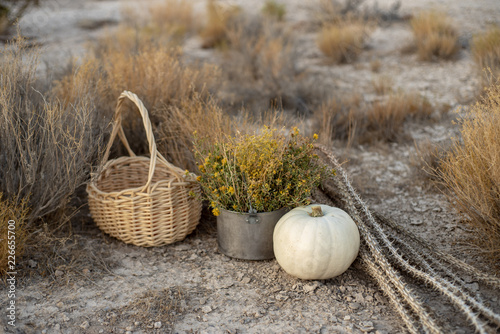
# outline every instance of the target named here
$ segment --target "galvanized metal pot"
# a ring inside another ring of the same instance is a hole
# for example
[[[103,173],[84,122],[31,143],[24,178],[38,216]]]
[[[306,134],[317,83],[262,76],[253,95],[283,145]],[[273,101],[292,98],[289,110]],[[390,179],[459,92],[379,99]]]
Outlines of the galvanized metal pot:
[[[258,213],[252,214],[235,212],[221,209],[220,214],[217,218],[217,235],[219,250],[227,256],[239,259],[252,260],[262,260],[274,258],[273,245],[273,236],[274,228],[278,221],[289,209],[282,209],[270,212]]]

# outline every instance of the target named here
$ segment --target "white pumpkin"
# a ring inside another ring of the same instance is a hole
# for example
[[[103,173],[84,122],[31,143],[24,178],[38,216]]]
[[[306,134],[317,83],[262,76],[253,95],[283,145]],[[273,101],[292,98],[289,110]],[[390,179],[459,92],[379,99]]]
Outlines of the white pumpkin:
[[[274,253],[277,261],[288,274],[303,279],[328,279],[339,275],[346,271],[358,255],[360,240],[358,228],[350,216],[344,211],[338,208],[318,204],[294,208],[280,219],[274,229],[273,240]]]

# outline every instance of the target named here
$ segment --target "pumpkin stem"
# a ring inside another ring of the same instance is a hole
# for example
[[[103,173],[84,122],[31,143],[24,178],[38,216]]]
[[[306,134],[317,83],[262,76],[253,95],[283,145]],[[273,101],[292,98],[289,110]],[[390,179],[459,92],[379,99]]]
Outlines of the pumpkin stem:
[[[311,207],[312,211],[309,215],[312,217],[321,217],[325,215],[323,213],[320,206],[313,206],[315,207]]]

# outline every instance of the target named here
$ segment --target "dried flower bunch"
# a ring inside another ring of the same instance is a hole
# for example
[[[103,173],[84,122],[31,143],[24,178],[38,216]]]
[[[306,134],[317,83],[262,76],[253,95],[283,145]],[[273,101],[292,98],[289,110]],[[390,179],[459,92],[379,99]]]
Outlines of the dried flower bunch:
[[[227,137],[210,144],[206,139],[198,138],[195,133],[194,147],[196,158],[199,162],[200,175],[198,179],[214,215],[218,215],[221,209],[239,212],[249,212],[253,210],[260,212],[267,212],[276,210],[286,207],[293,207],[310,204],[311,190],[318,186],[326,170],[318,164],[318,156],[313,153],[313,142],[318,138],[316,134],[312,139],[301,135],[295,127],[288,136],[284,132],[265,127],[255,135],[247,135],[239,134],[233,137]]]

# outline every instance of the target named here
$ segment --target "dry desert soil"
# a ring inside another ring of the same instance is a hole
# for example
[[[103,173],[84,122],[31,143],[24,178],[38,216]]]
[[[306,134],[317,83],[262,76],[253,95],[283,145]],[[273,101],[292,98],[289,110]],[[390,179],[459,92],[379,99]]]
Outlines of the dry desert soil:
[[[23,259],[17,270],[34,273],[23,275],[17,286],[17,319],[15,328],[8,326],[6,316],[0,315],[0,329],[10,333],[364,333],[389,334],[406,332],[403,322],[375,282],[357,261],[342,275],[328,280],[304,281],[286,274],[276,261],[243,261],[229,258],[218,251],[214,218],[205,213],[197,229],[183,241],[163,247],[143,248],[123,243],[104,234],[93,223],[86,209],[74,218],[72,237],[54,243],[54,268],[43,271],[37,257]],[[337,66],[327,65],[315,43],[315,33],[301,27],[309,18],[314,1],[286,0],[286,20],[295,25],[301,48],[298,65],[323,86],[336,91],[360,90],[366,100],[374,97],[372,81],[383,75],[391,79],[394,87],[421,93],[437,108],[434,122],[407,124],[405,130],[407,139],[400,142],[346,147],[340,144],[329,148],[342,160],[348,160],[343,166],[357,189],[370,208],[390,217],[406,230],[418,235],[435,248],[490,272],[490,264],[467,246],[471,233],[443,193],[421,174],[415,144],[427,141],[434,144],[445,144],[459,129],[451,122],[457,116],[453,111],[476,98],[480,81],[480,72],[472,59],[468,45],[473,34],[482,31],[490,24],[500,24],[500,2],[496,0],[401,1],[400,15],[409,15],[419,10],[437,7],[449,14],[457,25],[463,46],[456,61],[421,62],[414,54],[402,54],[399,50],[411,40],[411,32],[407,21],[396,21],[376,27],[370,36],[367,48],[356,63]],[[144,6],[148,1],[49,0],[30,10],[20,21],[21,33],[42,46],[41,68],[63,66],[71,56],[83,55],[87,44],[118,24],[124,6]],[[447,331],[455,333],[474,333],[474,328],[452,307],[433,301],[438,293],[424,285],[422,300],[444,324]],[[483,295],[484,302],[500,314],[500,291],[483,286],[474,276],[463,276],[470,290]],[[186,41],[185,54],[200,59],[212,59],[214,50],[202,49],[197,36]],[[237,4],[248,11],[257,11],[265,1],[225,1]],[[374,73],[369,67],[374,58],[380,60],[380,72]],[[379,8],[388,8],[393,1],[378,1]],[[196,0],[196,9],[202,11],[205,2]]]

